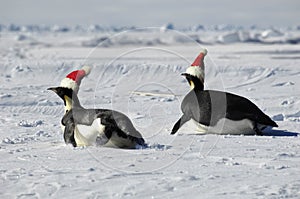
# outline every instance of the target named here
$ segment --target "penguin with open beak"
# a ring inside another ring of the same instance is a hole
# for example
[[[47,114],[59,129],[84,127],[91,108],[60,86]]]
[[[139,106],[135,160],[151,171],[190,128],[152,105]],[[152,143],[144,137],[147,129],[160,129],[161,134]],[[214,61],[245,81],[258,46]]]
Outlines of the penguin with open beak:
[[[275,127],[279,127],[270,117],[265,114],[253,103],[249,100],[241,96],[225,92],[213,90],[204,90],[204,58],[207,53],[207,50],[203,50],[198,56],[190,67],[182,74],[187,80],[191,88],[191,90],[184,98],[181,104],[181,109],[183,114],[173,127],[171,134],[175,134],[188,120],[193,120],[202,133],[226,134],[247,135],[262,135],[262,130],[268,126]]]
[[[72,89],[63,87],[47,88],[56,93],[64,102],[66,108],[66,112],[61,121],[62,125],[65,126],[64,133],[64,139],[67,144],[72,144],[74,147],[81,146],[97,145],[121,148],[137,148],[146,146],[145,142],[141,134],[137,131],[128,117],[122,113],[107,109],[85,109],[80,103],[77,94]]]

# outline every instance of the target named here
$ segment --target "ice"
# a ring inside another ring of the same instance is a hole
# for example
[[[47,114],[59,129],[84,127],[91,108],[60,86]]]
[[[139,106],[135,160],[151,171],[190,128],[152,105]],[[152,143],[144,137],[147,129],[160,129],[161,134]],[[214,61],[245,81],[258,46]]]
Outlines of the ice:
[[[19,126],[26,127],[36,127],[43,124],[43,121],[39,120],[33,121],[34,122],[29,122],[25,120],[21,120],[18,124]]]
[[[14,25],[0,25],[0,63],[1,69],[0,86],[0,151],[1,155],[0,168],[0,198],[84,198],[260,198],[300,198],[299,170],[300,166],[300,88],[300,66],[299,28],[245,28],[226,25],[209,27],[200,25],[182,30],[171,24],[155,29],[137,29],[133,27],[107,27],[96,25],[84,26]],[[203,48],[208,48],[208,55],[205,59],[206,71],[205,88],[227,91],[247,97],[278,123],[279,128],[266,129],[264,136],[199,135],[194,124],[190,122],[183,126],[175,136],[170,135],[171,128],[181,115],[180,104],[184,96],[190,89],[186,81],[181,75]],[[111,108],[122,112],[129,116],[137,129],[143,134],[148,146],[134,150],[126,150],[92,146],[75,148],[65,144],[60,124],[64,113],[63,102],[54,94],[45,89],[59,85],[61,80],[71,71],[80,68],[84,65],[89,65],[93,68],[90,75],[82,80],[79,97],[83,106],[87,108]]]
[[[284,115],[282,114],[277,114],[279,115],[275,115],[271,118],[275,121],[283,121],[284,119]]]
[[[177,28],[173,23],[169,23],[157,28],[118,27],[112,26],[107,27],[95,24],[88,26],[77,25],[73,26],[53,25],[23,25],[23,26],[14,24],[4,25],[0,25],[0,32],[9,33],[15,33],[22,32],[15,36],[16,41],[25,42],[29,41],[33,45],[52,45],[50,44],[35,40],[31,35],[37,33],[42,33],[46,34],[50,32],[54,34],[68,34],[76,33],[79,35],[86,34],[91,36],[92,38],[83,41],[79,39],[75,41],[72,45],[81,45],[87,47],[94,47],[103,42],[103,46],[136,44],[143,43],[143,44],[154,45],[173,42],[186,43],[190,43],[190,40],[179,38],[175,36],[174,38],[167,41],[162,40],[161,34],[155,37],[154,35],[150,41],[148,37],[141,39],[135,36],[134,34],[132,38],[124,38],[121,40],[114,41],[114,39],[108,37],[113,34],[124,31],[136,32],[140,34],[157,32],[160,33],[169,33],[175,30],[182,32],[200,43],[211,44],[215,44],[220,42],[224,44],[241,43],[265,43],[298,44],[300,40],[299,28],[295,27],[275,28],[277,27],[261,27],[253,26],[251,27],[235,26],[227,24],[215,26],[208,26],[198,25],[189,27]]]

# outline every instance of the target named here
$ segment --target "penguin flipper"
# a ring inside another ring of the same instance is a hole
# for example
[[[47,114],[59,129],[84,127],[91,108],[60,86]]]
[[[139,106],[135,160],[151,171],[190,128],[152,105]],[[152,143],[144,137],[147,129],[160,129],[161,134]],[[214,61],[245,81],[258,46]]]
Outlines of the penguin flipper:
[[[229,93],[227,93],[227,110],[232,110],[229,112],[227,112],[227,117],[231,119],[237,120],[243,118],[247,118],[260,124],[262,124],[274,127],[278,127],[278,125],[256,105],[248,99],[241,96],[236,95]]]
[[[254,108],[256,109],[251,109],[254,111],[245,111],[243,112],[239,111],[235,111],[227,112],[226,116],[231,119],[237,120],[242,118],[246,118],[251,120],[257,123],[265,125],[274,127],[278,127],[278,126],[269,116],[264,113],[257,107]]]
[[[72,147],[76,147],[77,146],[74,135],[75,128],[75,124],[72,122],[70,122],[65,125],[64,136],[65,143],[68,144],[70,143],[74,146]]]
[[[116,130],[120,137],[124,137],[130,136],[128,137],[142,138],[142,136],[140,132],[136,130],[131,121],[127,116],[122,113],[115,111],[111,111],[110,115],[107,118],[106,116],[106,120],[102,120],[104,123],[105,121],[110,123],[117,128]],[[117,130],[118,129],[120,130]]]
[[[62,125],[65,126],[64,131],[64,140],[66,144],[70,144],[70,143],[75,147],[77,146],[74,135],[75,131],[75,124],[73,115],[73,111],[71,110],[64,115],[61,121]]]
[[[101,124],[105,126],[105,135],[109,138],[107,139],[114,140],[118,145],[118,140],[131,140],[131,142],[136,143],[142,146],[145,146],[145,142],[140,132],[136,130],[131,121],[126,115],[117,111],[114,111],[106,109],[99,109],[95,112],[97,112],[97,117],[101,118]],[[117,135],[117,137],[115,136],[113,135]]]
[[[126,139],[130,139],[130,140],[135,142],[139,145],[141,146],[145,146],[145,141],[142,136],[140,132],[136,130],[131,122],[128,117],[128,120],[122,121],[126,123],[118,123],[119,130],[118,128],[116,131],[118,135],[118,136],[122,137]]]
[[[122,137],[126,139],[128,139],[136,143],[141,146],[145,146],[146,144],[145,145],[145,140],[143,139],[141,134],[136,130],[134,131],[134,135],[130,134],[132,133],[127,133],[122,130],[123,129],[118,129],[117,132],[118,136]]]
[[[172,129],[171,133],[172,135],[176,133],[182,126],[184,124],[192,118],[188,117],[185,113],[184,115],[182,115],[180,119],[176,122]]]

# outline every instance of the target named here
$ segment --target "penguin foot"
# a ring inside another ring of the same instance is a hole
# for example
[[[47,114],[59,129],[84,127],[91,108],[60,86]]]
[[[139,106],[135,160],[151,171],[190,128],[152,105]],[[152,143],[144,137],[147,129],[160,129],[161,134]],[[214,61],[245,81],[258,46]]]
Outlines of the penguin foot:
[[[257,127],[257,123],[255,123],[253,129],[254,130],[256,135],[263,136],[263,132]]]
[[[104,133],[103,135],[99,136],[97,136],[96,141],[96,146],[102,146],[106,144],[109,140]]]

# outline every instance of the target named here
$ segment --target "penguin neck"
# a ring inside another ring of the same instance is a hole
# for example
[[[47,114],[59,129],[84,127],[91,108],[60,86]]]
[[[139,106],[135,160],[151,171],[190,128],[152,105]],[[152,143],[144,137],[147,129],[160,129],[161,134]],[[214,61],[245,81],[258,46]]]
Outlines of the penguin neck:
[[[79,107],[82,108],[82,107],[77,96],[75,95],[73,95],[71,99],[70,97],[66,95],[64,96],[65,106],[65,111],[67,112],[71,110],[71,109],[75,107]]]
[[[190,80],[189,81],[191,89],[192,90],[198,91],[202,91],[204,90],[204,86],[203,82],[202,82],[197,78],[193,78]]]

